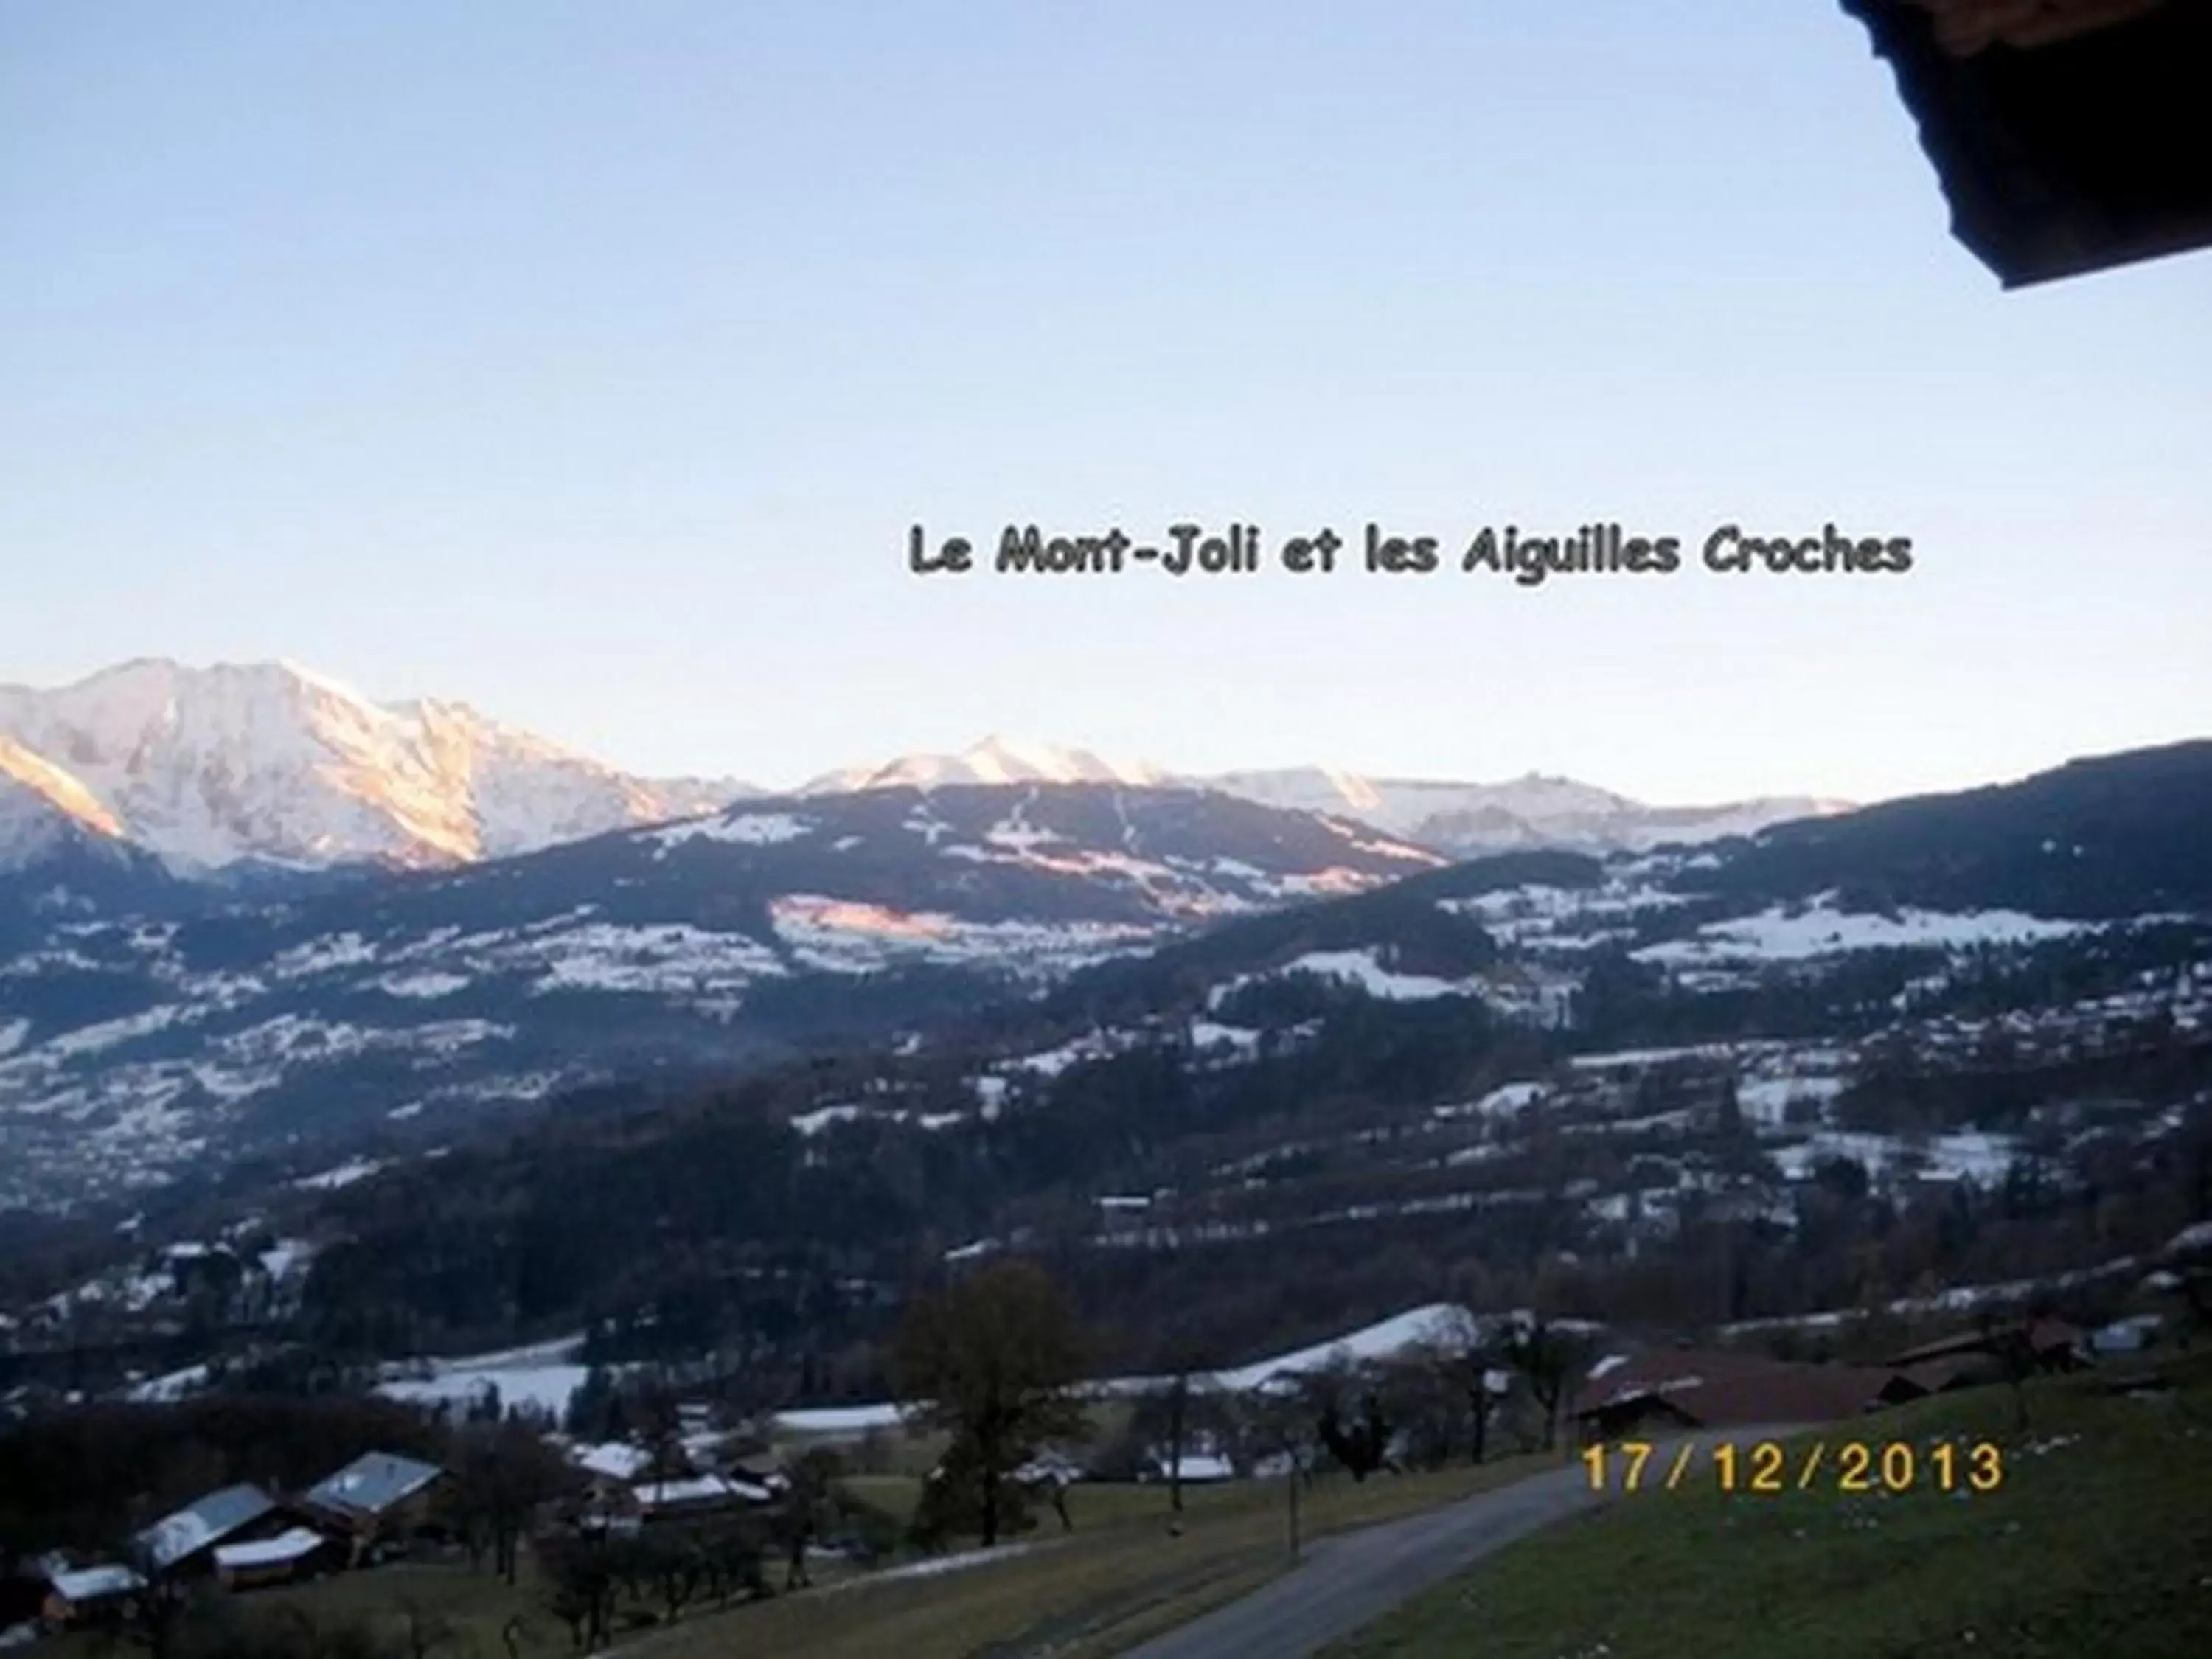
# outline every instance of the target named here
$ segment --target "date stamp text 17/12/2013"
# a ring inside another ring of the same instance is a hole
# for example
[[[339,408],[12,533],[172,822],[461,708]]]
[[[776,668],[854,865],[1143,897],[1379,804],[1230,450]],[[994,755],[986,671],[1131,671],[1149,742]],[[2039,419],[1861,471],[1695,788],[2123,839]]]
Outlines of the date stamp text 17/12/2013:
[[[1591,1443],[1581,1455],[1589,1490],[1602,1492],[1679,1492],[1706,1487],[1728,1494],[1777,1495],[1790,1492],[1828,1491],[1843,1494],[1902,1493],[1916,1490],[1985,1494],[2001,1488],[2004,1477],[2002,1449],[1993,1443],[1914,1444],[1908,1442],[1754,1442],[1744,1446],[1725,1439],[1705,1444],[1693,1439],[1673,1444],[1626,1440]]]

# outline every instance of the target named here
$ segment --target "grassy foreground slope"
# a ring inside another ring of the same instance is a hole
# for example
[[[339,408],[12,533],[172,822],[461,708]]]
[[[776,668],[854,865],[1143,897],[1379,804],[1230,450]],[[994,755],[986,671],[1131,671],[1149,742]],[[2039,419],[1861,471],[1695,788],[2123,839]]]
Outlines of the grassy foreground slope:
[[[821,1571],[819,1588],[723,1609],[695,1603],[674,1626],[637,1628],[624,1601],[615,1651],[648,1659],[721,1659],[721,1656],[799,1655],[826,1659],[1104,1659],[1201,1613],[1287,1571],[1285,1485],[1274,1480],[1189,1488],[1180,1533],[1173,1534],[1164,1486],[1085,1483],[1070,1495],[1077,1531],[1063,1535],[1049,1512],[1018,1552],[941,1573],[927,1556],[878,1574]],[[567,1630],[548,1610],[547,1590],[525,1551],[519,1585],[458,1565],[399,1565],[238,1597],[240,1610],[328,1632],[349,1625],[405,1652],[411,1608],[437,1637],[429,1659],[506,1659],[511,1633],[519,1659],[556,1659],[574,1652]],[[1558,1465],[1556,1458],[1528,1456],[1360,1484],[1331,1475],[1310,1490],[1302,1504],[1302,1535],[1310,1540],[1422,1511]],[[82,1631],[52,1643],[52,1659],[118,1659],[144,1648]],[[918,1492],[919,1481],[897,1476],[856,1479],[852,1484],[874,1501],[903,1514]],[[770,1582],[781,1583],[781,1563],[769,1563]]]
[[[1696,1653],[1702,1659],[1887,1659],[1954,1653],[1982,1659],[2198,1659],[2212,1651],[2212,1354],[2167,1360],[2168,1393],[2118,1395],[2103,1375],[2054,1379],[2027,1389],[2027,1427],[2015,1429],[2006,1389],[1984,1389],[1869,1419],[1851,1434],[1869,1443],[1908,1438],[1923,1449],[1939,1438],[1991,1439],[2005,1449],[2004,1484],[1990,1494],[1844,1495],[1827,1489],[1774,1496],[1646,1492],[1512,1547],[1328,1652],[1328,1659],[1643,1659]]]
[[[836,1589],[787,1597],[681,1626],[641,1646],[658,1659],[689,1659],[739,1653],[802,1654],[818,1659],[1093,1659],[1120,1652],[1262,1583],[1288,1568],[1284,1484],[1273,1480],[1189,1490],[1181,1535],[1170,1535],[1164,1488],[1079,1487],[1073,1496],[1077,1532],[1059,1536],[1049,1517],[1030,1548],[1002,1560],[937,1577],[857,1578]],[[1339,1479],[1321,1483],[1304,1503],[1304,1533],[1310,1539],[1412,1514],[1553,1466],[1553,1459],[1529,1457],[1358,1484]]]

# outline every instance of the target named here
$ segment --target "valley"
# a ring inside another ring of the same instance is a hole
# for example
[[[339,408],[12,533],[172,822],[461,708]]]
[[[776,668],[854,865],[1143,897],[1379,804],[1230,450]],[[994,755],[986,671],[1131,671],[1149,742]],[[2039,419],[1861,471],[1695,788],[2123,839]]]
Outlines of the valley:
[[[839,1540],[825,1572],[913,1555],[837,1598],[786,1597],[745,1625],[866,1646],[899,1619],[967,1652],[975,1620],[1022,1640],[1076,1630],[1106,1651],[1203,1615],[1276,1577],[1271,1477],[1359,1457],[1334,1413],[1355,1400],[1400,1478],[1315,1492],[1314,1531],[1402,1515],[1405,1537],[1481,1533],[1492,1510],[1460,1494],[1551,1467],[1567,1384],[1694,1337],[1748,1363],[1936,1391],[1954,1370],[1853,1371],[1924,1340],[2040,1319],[2124,1352],[2201,1323],[2212,1221],[2212,744],[2087,760],[2015,784],[1637,851],[1534,848],[1462,860],[1364,821],[1140,775],[969,781],[931,765],[441,868],[357,868],[274,891],[178,875],[17,904],[0,989],[0,1455],[40,1460],[79,1432],[94,1456],[143,1443],[173,1494],[246,1455],[169,1443],[305,1410],[318,1448],[404,1443],[455,1471],[451,1523],[480,1541],[524,1470],[551,1502],[659,1504],[656,1486],[772,1506],[744,1520],[647,1535],[674,1610],[775,1536],[779,1486],[809,1468]],[[918,1424],[908,1345],[918,1305],[1036,1273],[1083,1334],[1063,1419],[1099,1530],[946,1557],[919,1462],[948,1443]],[[420,1583],[472,1628],[621,1605],[629,1631],[650,1625],[642,1564],[623,1600],[566,1552],[576,1519],[534,1522],[526,1584]],[[1193,1480],[1224,1482],[1160,1547],[1145,1488],[1170,1400],[1190,1401]],[[65,1527],[0,1506],[10,1537],[96,1558],[138,1477],[115,1468]],[[304,1603],[389,1625],[392,1579]],[[1447,1473],[1475,1396],[1474,1468]]]
[[[173,1371],[475,1352],[586,1331],[576,1363],[734,1364],[769,1405],[875,1400],[884,1386],[872,1336],[910,1279],[1010,1253],[1049,1260],[1114,1339],[1109,1363],[1139,1372],[1200,1331],[1215,1365],[1424,1301],[1563,1305],[1601,1320],[1733,1329],[1929,1316],[1969,1285],[2003,1300],[2056,1278],[2107,1303],[2212,1194],[2212,942],[2196,869],[2141,857],[2136,843],[2186,844],[2175,823],[2077,821],[2139,780],[2205,766],[2198,751],[2118,757],[1978,796],[1936,798],[1717,846],[1610,858],[1529,852],[1458,864],[1356,825],[1187,789],[1098,784],[950,785],[791,798],[483,865],[193,919],[72,922],[2,970],[15,1201],[81,1238],[77,1213],[125,1231],[103,1277],[27,1274],[6,1313],[17,1352],[112,1350],[120,1387]],[[225,1293],[161,1290],[162,1240],[239,1258]],[[2010,850],[2069,838],[2055,887]]]

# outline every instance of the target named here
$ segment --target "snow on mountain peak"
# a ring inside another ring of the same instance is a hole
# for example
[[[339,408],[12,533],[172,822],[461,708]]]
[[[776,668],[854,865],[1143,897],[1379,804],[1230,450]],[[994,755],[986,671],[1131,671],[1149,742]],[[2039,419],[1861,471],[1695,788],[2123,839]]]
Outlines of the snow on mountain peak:
[[[122,830],[112,814],[75,779],[21,744],[0,734],[0,872],[12,872],[40,860],[76,836],[96,843],[119,842]]]
[[[164,659],[136,659],[54,690],[0,685],[0,734],[42,763],[49,779],[59,775],[118,831],[181,869],[210,869],[250,860],[303,868],[364,860],[414,866],[465,862],[711,809],[746,791],[736,781],[658,781],[635,777],[526,732],[501,726],[462,704],[427,701],[381,707],[340,682],[289,661],[191,668]]]
[[[878,765],[842,769],[812,779],[797,792],[802,795],[945,785],[1094,782],[1207,789],[1279,808],[1352,819],[1422,846],[1461,857],[1543,847],[1593,852],[1640,851],[1669,842],[1693,842],[1751,832],[1782,820],[1844,810],[1839,803],[1778,797],[1702,807],[1656,807],[1572,779],[1532,772],[1510,781],[1487,784],[1443,780],[1371,778],[1339,769],[1310,766],[1200,775],[1176,774],[1152,763],[1110,762],[1095,753],[992,735],[955,754],[915,753]]]
[[[100,840],[127,840],[185,872],[253,861],[307,868],[360,860],[419,866],[472,862],[625,828],[696,816],[763,793],[732,780],[642,779],[493,719],[465,702],[427,698],[380,704],[341,682],[291,661],[191,667],[167,659],[142,657],[52,690],[0,684],[0,738],[10,745],[0,770],[17,840],[45,845],[72,823]],[[954,785],[1104,785],[1211,789],[1272,806],[1335,815],[1456,856],[1540,846],[1611,852],[1751,832],[1778,820],[1838,810],[1835,803],[1784,798],[1693,808],[1652,807],[1572,780],[1535,774],[1498,784],[1376,778],[1318,766],[1192,776],[1088,750],[993,734],[955,753],[916,753],[826,774],[801,787],[801,795]]]
[[[1170,781],[1167,772],[1148,763],[1109,759],[1088,750],[1057,746],[992,734],[956,753],[916,753],[900,757],[883,764],[842,769],[809,781],[798,793],[813,794],[897,787],[929,788],[945,785],[1028,783],[1116,783],[1130,787],[1151,787]]]
[[[123,829],[112,814],[74,778],[11,739],[0,735],[0,776],[38,798],[57,812],[106,836],[121,837]]]

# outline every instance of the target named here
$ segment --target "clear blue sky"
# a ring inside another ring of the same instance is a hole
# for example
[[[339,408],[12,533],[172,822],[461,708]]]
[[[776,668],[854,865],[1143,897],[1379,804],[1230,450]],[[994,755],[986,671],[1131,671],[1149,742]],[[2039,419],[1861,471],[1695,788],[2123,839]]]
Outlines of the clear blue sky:
[[[632,766],[791,781],[830,764],[1009,732],[1201,769],[1318,761],[1388,775],[1567,774],[1662,800],[1802,789],[1863,797],[2014,775],[2068,756],[2212,732],[2212,264],[2197,253],[2010,295],[1960,247],[1887,70],[1833,3],[105,3],[25,0],[0,9],[0,679],[56,684],[128,656],[301,660],[381,696],[447,695]],[[1468,577],[917,580],[902,563],[908,523],[989,538],[1011,518],[1070,529],[1237,516],[1282,535],[1370,519],[1456,538],[1486,522],[1559,529],[1606,517],[1694,538],[1716,523],[1913,536],[1920,563],[1904,579],[1559,579],[1534,593]]]

